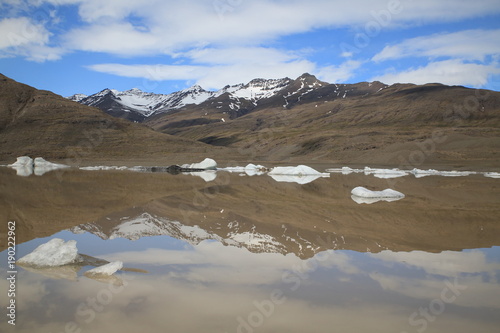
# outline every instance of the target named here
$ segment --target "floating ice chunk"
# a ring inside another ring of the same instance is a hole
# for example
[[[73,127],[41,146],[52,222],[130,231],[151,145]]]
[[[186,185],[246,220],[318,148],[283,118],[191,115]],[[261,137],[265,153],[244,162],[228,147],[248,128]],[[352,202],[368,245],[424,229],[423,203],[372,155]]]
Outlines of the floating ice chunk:
[[[324,177],[328,177],[331,175],[328,173],[322,173],[310,167],[304,165],[300,165],[295,167],[276,167],[271,170],[268,174],[270,176],[276,181],[281,182],[294,182],[300,184],[306,184],[311,182],[319,178]]]
[[[69,166],[67,165],[54,163],[47,161],[41,157],[37,157],[34,161],[34,171],[35,175],[41,176],[47,172],[54,170],[65,168],[69,168]]]
[[[49,267],[60,266],[79,262],[81,259],[77,252],[76,241],[72,240],[65,242],[61,239],[55,238],[48,242],[37,247],[34,251],[18,260],[17,264],[38,267]]]
[[[315,175],[313,176],[329,177],[329,173],[321,173],[318,171],[312,168],[305,165],[300,165],[293,167],[294,166],[284,167],[276,167],[271,170],[268,174],[271,175],[285,175],[304,176]]]
[[[341,168],[333,168],[327,169],[324,171],[331,173],[342,173],[343,175],[347,175],[353,173],[357,173],[365,171],[361,169],[354,169],[349,167],[345,167],[345,166]]]
[[[391,178],[395,178],[405,176],[409,174],[408,172],[397,169],[382,169],[366,167],[363,169],[365,175],[372,175],[378,178],[387,179]]]
[[[18,157],[16,162],[7,166],[16,169],[17,175],[22,176],[28,176],[34,173],[39,176],[40,176],[50,171],[62,168],[68,168],[69,166],[62,164],[58,164],[46,161],[46,160],[40,157],[35,158],[34,160],[27,156],[21,156],[23,157]]]
[[[126,166],[89,166],[87,167],[80,167],[81,170],[93,171],[97,171],[101,170],[105,171],[110,170],[125,170],[129,169],[133,171],[136,171],[134,170],[140,168],[138,167],[127,168]]]
[[[22,157],[17,157],[17,159],[15,163],[7,165],[10,167],[16,170],[16,174],[19,176],[24,176],[22,177],[30,176],[33,172],[33,161],[30,157],[26,156],[20,156]]]
[[[223,168],[217,170],[221,170],[233,173],[239,173],[243,174],[243,173],[249,176],[260,175],[264,174],[267,169],[265,166],[252,164],[251,162],[244,167],[240,166]]]
[[[500,178],[500,173],[494,172],[486,172],[483,174],[485,177],[494,178]]]
[[[33,159],[27,156],[20,156],[22,157],[17,157],[16,162],[7,166],[11,167],[26,167],[30,166],[33,167]]]
[[[381,200],[390,202],[391,201],[395,201],[401,199],[405,197],[403,193],[390,189],[386,189],[382,191],[372,191],[367,189],[363,187],[355,187],[351,192],[351,197],[355,202],[360,203],[365,203],[370,204]]]
[[[187,164],[182,165],[183,168],[197,169],[212,170],[216,170],[217,168],[217,164],[215,160],[209,158],[205,158],[202,162],[199,163]]]
[[[261,165],[255,165],[251,163],[245,166],[244,171],[248,176],[260,175],[264,174],[264,171],[268,169],[267,168]]]
[[[358,186],[351,191],[351,194],[359,197],[372,198],[403,198],[404,194],[400,192],[390,189],[386,189],[382,191],[374,191]]]
[[[433,169],[423,170],[415,168],[410,172],[417,178],[419,178],[427,176],[442,176],[451,177],[464,176],[468,176],[472,174],[475,174],[477,172],[467,171],[440,171]]]
[[[123,262],[121,261],[115,261],[95,268],[88,271],[84,273],[84,275],[89,276],[101,275],[106,276],[110,276],[114,274],[117,271],[123,268]]]

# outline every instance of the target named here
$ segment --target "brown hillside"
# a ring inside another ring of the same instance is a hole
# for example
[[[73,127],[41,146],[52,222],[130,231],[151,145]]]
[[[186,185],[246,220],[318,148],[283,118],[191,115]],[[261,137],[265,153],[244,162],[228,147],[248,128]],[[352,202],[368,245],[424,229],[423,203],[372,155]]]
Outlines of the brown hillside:
[[[192,154],[203,154],[217,150],[221,150],[202,143],[157,132],[147,127],[112,117],[95,108],[82,105],[64,98],[48,91],[44,91],[19,83],[0,74],[0,161],[13,162],[17,156],[28,155],[33,157],[40,156],[51,159],[65,159],[68,164],[79,164],[86,160],[125,160],[146,158],[150,160],[161,160],[177,163],[181,156]]]
[[[318,89],[303,97],[301,101],[288,108],[283,107],[282,103],[267,103],[238,118],[230,119],[224,111],[212,103],[189,106],[172,114],[160,115],[150,119],[145,123],[159,131],[220,146],[233,147],[249,157],[266,160],[300,160],[311,159],[342,164],[388,165],[405,168],[432,166],[491,168],[500,167],[500,92],[472,89],[458,86],[397,84],[388,87],[378,82],[370,83],[365,82],[352,85],[329,85]]]

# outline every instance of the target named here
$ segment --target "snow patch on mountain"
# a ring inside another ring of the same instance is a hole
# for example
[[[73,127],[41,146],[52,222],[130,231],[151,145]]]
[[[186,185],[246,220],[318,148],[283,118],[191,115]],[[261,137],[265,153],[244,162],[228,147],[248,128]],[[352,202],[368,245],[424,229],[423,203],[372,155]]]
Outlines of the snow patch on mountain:
[[[227,94],[230,101],[229,108],[234,111],[239,111],[243,100],[249,101],[256,106],[261,99],[269,98],[277,95],[281,91],[292,85],[295,81],[289,78],[273,79],[265,79],[259,78],[253,80],[246,84],[229,85],[217,91],[208,91],[197,85],[169,94],[158,94],[145,92],[137,88],[135,88],[125,91],[120,91],[113,89],[105,89],[95,94],[88,96],[81,94],[75,94],[67,98],[89,106],[93,106],[112,111],[114,106],[118,105],[122,112],[127,112],[135,111],[147,118],[157,112],[166,112],[192,104],[198,105],[208,100]],[[313,76],[308,75],[304,75],[298,79],[301,80],[301,87],[296,91],[288,93],[289,96],[299,93],[303,95],[317,88],[321,87],[323,83],[319,81]]]

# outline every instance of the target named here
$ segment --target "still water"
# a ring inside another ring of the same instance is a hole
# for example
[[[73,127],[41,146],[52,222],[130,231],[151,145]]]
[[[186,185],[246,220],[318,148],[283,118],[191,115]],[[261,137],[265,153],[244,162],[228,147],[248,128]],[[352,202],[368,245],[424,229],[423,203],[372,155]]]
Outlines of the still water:
[[[8,280],[0,280],[2,318],[0,332],[396,332],[498,332],[500,323],[500,180],[477,175],[462,177],[403,177],[395,179],[381,179],[362,174],[336,174],[304,184],[277,181],[269,176],[222,172],[205,176],[119,171],[90,171],[72,170],[20,177],[13,170],[0,168],[0,217],[3,225],[10,221],[16,221],[17,258],[21,257],[51,239],[76,240],[79,253],[110,261],[121,260],[126,268],[108,279],[94,280],[83,275],[91,266],[65,266],[49,269],[17,268],[16,291],[16,326],[6,323]],[[391,202],[359,203],[351,198],[351,190],[359,185],[376,190],[392,188],[405,194],[405,198]],[[1,275],[7,277],[6,229],[2,227]]]

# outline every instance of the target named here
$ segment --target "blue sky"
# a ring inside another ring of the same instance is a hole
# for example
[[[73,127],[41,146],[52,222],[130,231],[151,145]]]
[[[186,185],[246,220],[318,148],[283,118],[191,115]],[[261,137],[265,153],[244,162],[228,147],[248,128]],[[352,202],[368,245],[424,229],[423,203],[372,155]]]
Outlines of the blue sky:
[[[349,83],[378,80],[388,84],[399,82],[421,84],[432,82],[500,90],[500,0],[358,0],[346,1],[324,0],[191,0],[183,1],[151,0],[0,0],[0,72],[18,81],[65,96],[77,93],[91,94],[106,88],[125,90],[133,88],[159,93],[169,93],[197,84],[209,90],[219,89],[228,84],[245,83],[254,78],[295,78],[307,71],[320,79],[332,83]]]

